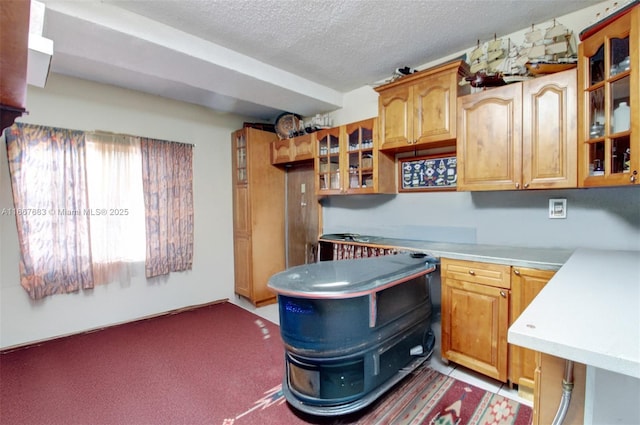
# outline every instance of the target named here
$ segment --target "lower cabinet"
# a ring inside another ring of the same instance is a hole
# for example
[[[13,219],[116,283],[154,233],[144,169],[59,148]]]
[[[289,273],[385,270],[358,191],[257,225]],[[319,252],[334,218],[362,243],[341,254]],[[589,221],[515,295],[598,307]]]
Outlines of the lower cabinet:
[[[548,354],[536,352],[536,371],[535,388],[533,404],[533,425],[547,425],[553,422],[559,406],[562,395],[562,384],[565,371],[565,360]],[[584,425],[586,371],[586,365],[581,363],[573,363],[573,387],[569,406],[562,425]]]
[[[512,267],[511,276],[511,301],[509,326],[513,323],[553,276],[556,271],[546,270],[541,270],[518,267]],[[513,384],[518,385],[518,389],[521,396],[525,398],[532,398],[534,389],[534,380],[536,365],[536,352],[525,348],[514,345],[509,345],[509,381]]]
[[[507,381],[508,374],[507,347],[507,333],[509,320],[510,266],[446,259],[442,258],[441,263],[441,273],[442,291],[441,320],[442,330],[441,343],[442,357],[503,382]]]
[[[442,322],[442,330],[441,343],[443,359],[451,361],[503,382],[509,382],[513,385],[521,386],[532,395],[534,387],[536,365],[535,352],[506,343],[508,328],[517,318],[555,273],[554,271],[523,268],[506,265],[441,258],[442,300],[441,310]]]

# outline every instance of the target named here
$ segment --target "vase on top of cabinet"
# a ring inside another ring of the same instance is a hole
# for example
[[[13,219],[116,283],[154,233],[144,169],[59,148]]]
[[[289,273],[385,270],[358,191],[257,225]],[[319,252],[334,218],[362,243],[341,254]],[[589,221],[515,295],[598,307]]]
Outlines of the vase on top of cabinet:
[[[640,169],[640,2],[636,1],[583,31],[580,35],[578,70],[578,88],[579,150],[578,171],[579,187],[616,186],[638,184]]]
[[[394,81],[375,88],[379,94],[380,150],[395,152],[400,152],[432,148],[456,144],[456,100],[458,96],[469,93],[470,85],[459,86],[459,81],[468,75],[468,65],[463,61],[453,61],[443,65],[411,74]]]
[[[377,122],[376,117],[328,129],[319,130],[316,134],[316,155],[315,159],[316,189],[318,195],[370,194],[375,193],[395,193],[395,162],[393,157],[380,153],[378,149]]]

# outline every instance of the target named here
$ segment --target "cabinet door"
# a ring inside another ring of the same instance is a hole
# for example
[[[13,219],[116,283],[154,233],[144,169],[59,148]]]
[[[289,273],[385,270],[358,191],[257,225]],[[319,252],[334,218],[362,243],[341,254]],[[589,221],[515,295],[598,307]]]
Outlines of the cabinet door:
[[[315,134],[309,134],[305,135],[296,137],[291,140],[291,144],[290,151],[291,151],[290,158],[292,162],[304,161],[305,160],[310,160],[314,158]]]
[[[315,169],[317,173],[316,188],[318,194],[323,195],[340,194],[343,189],[341,178],[341,170],[344,166],[340,144],[340,126],[328,129],[318,131],[316,135],[317,140],[316,147],[317,152]]]
[[[280,164],[285,164],[291,162],[290,139],[283,139],[271,142],[271,162],[273,165]]]
[[[636,184],[640,181],[640,12],[640,6],[636,5],[627,12],[580,42],[578,55],[579,119],[579,145],[578,178],[580,187],[612,186]]]
[[[456,135],[455,109],[457,93],[456,73],[451,73],[435,75],[418,84],[413,87],[413,136],[417,149],[434,142],[455,139]]]
[[[240,130],[233,133],[232,140],[232,161],[233,183],[235,185],[246,185],[248,182],[248,164],[247,160],[248,156],[248,143],[246,134],[244,130]]]
[[[511,299],[509,324],[512,325],[524,310],[538,294],[555,273],[555,271],[547,270],[541,270],[518,267],[513,267],[511,275]],[[509,381],[513,384],[517,384],[520,390],[528,391],[533,394],[534,386],[534,378],[536,366],[535,352],[525,348],[514,345],[509,345]]]
[[[553,423],[557,413],[559,402],[562,397],[562,381],[564,376],[565,360],[548,354],[536,352],[536,385],[533,406],[533,425],[547,425]],[[573,386],[570,402],[565,416],[562,421],[562,425],[584,425],[586,377],[586,365],[574,362],[573,379]]]
[[[248,236],[251,232],[250,214],[249,193],[248,187],[245,185],[235,186],[233,190],[233,227],[234,235]]]
[[[388,90],[380,94],[379,101],[380,146],[381,150],[407,147],[413,143],[413,117],[411,93],[411,86],[399,86]]]
[[[378,138],[377,117],[345,125],[343,133],[346,163],[348,167],[345,174],[345,193],[395,193],[396,189],[395,181],[395,158],[379,152],[378,145]]]
[[[508,290],[445,277],[442,280],[442,304],[441,308],[442,318],[442,357],[503,382],[507,382],[507,333],[509,294]]]
[[[523,188],[572,188],[577,186],[577,78],[576,69],[566,71],[530,80],[523,84],[523,149],[522,180]]]
[[[512,190],[519,189],[521,185],[522,131],[521,125],[522,117],[522,85],[513,84],[458,98],[457,171],[458,175],[457,190]]]
[[[236,293],[251,300],[253,299],[252,287],[253,281],[252,276],[253,274],[252,269],[251,240],[250,236],[242,236],[236,235],[234,238],[234,289]]]

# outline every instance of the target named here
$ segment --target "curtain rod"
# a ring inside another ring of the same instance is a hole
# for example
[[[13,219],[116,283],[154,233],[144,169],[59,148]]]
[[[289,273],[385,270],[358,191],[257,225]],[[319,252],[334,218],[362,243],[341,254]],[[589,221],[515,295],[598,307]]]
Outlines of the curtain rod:
[[[141,138],[145,138],[152,139],[165,142],[174,143],[186,144],[191,146],[195,148],[197,144],[193,143],[190,143],[174,141],[162,139],[157,139],[146,136],[142,136],[125,133],[115,133],[110,131],[102,130],[94,130],[91,132],[98,134],[118,136],[125,136]]]

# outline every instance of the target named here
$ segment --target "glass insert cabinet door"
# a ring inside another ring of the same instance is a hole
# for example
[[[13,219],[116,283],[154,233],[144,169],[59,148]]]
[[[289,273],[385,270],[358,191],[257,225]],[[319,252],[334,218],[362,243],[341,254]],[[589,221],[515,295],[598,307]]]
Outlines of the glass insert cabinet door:
[[[632,17],[634,13],[638,15],[636,10],[616,20],[588,38],[581,43],[579,60],[580,112],[580,158],[579,169],[582,186],[617,185],[637,183],[638,135],[633,133],[632,119],[638,120],[638,51],[639,45],[637,28],[632,29]]]
[[[361,121],[327,129],[320,130],[316,133],[317,147],[316,169],[318,193],[324,195],[375,193],[375,184],[378,171],[376,167],[378,154],[375,141],[375,119],[367,119]]]
[[[346,135],[348,143],[347,150],[349,177],[348,190],[372,188],[374,179],[374,157],[373,120],[364,122],[360,122],[346,126]]]
[[[247,184],[247,145],[245,133],[242,131],[237,131],[234,136],[235,164],[235,184]]]
[[[319,192],[330,193],[340,193],[342,190],[340,173],[343,166],[341,157],[340,140],[340,127],[332,128],[318,131],[317,136],[317,165],[317,187]]]

